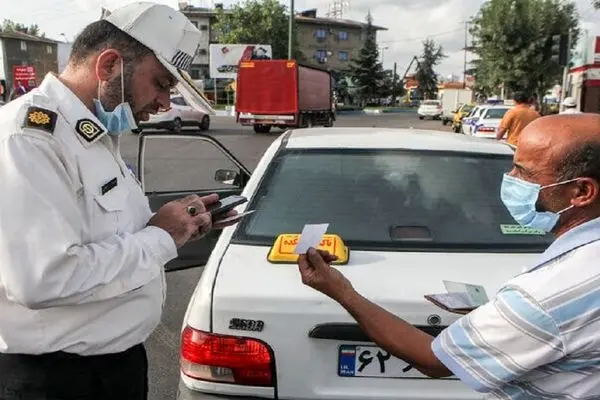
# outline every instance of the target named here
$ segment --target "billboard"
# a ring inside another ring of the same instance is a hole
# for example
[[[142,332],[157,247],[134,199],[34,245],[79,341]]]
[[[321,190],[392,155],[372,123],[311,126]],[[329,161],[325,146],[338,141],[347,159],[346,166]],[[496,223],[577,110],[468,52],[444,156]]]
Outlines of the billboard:
[[[13,65],[13,84],[15,87],[20,83],[28,90],[32,88],[36,85],[36,72],[34,66],[24,65]]]
[[[272,59],[272,50],[271,45],[226,44],[210,44],[210,78],[220,78],[235,79],[237,76],[238,65],[240,61],[251,60]]]

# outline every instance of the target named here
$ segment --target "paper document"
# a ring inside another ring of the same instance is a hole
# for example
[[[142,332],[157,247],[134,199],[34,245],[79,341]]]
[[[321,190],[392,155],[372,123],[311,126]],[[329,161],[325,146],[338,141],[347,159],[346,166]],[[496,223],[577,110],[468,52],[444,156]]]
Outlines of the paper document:
[[[215,221],[215,223],[217,223],[221,224],[233,222],[241,220],[242,218],[255,212],[255,210],[251,210],[240,213],[237,215],[220,220]]]
[[[477,307],[486,304],[489,300],[486,292],[484,287],[480,285],[476,285],[458,282],[444,280],[443,282],[448,293],[463,293],[467,295],[469,301],[472,306]]]
[[[473,308],[473,307],[466,295],[461,293],[449,293],[445,294],[435,294],[427,295],[441,304],[450,309],[464,309]]]
[[[294,254],[305,254],[310,247],[317,248],[321,241],[323,236],[326,232],[328,228],[329,224],[306,224],[303,229],[297,245],[295,246]]]

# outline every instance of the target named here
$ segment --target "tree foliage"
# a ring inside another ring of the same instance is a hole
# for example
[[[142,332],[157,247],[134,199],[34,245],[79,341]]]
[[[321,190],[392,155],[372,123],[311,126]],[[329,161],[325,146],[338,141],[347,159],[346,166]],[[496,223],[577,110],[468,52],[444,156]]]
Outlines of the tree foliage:
[[[4,19],[3,23],[0,26],[0,32],[20,32],[25,33],[30,35],[44,38],[45,34],[40,32],[40,30],[37,24],[27,25],[15,22],[9,19]]]
[[[274,59],[286,59],[288,54],[288,42],[289,14],[287,8],[276,0],[245,0],[232,6],[231,11],[220,10],[214,28],[217,34],[219,42],[225,44],[260,44],[271,45]],[[294,40],[294,58],[303,62],[305,58],[298,50],[296,40]]]
[[[600,0],[594,0],[592,3],[594,8],[599,9],[600,9]]]
[[[365,39],[364,44],[359,53],[358,58],[352,60],[349,67],[349,75],[356,87],[356,91],[363,104],[374,98],[380,97],[381,89],[385,80],[385,75],[382,63],[379,60],[379,52],[376,40],[376,32],[370,12],[367,16],[367,25],[365,29]]]
[[[571,30],[572,34],[571,48],[575,47],[579,33],[575,3],[567,0],[488,0],[480,9],[478,14],[472,21],[471,32],[473,39],[473,51],[477,58],[473,63],[476,85],[479,92],[488,94],[497,93],[502,84],[510,94],[518,89],[541,95],[552,85],[561,81],[562,70],[558,63],[551,60],[551,36],[558,34],[567,34]]]
[[[434,68],[446,57],[441,46],[437,46],[435,42],[431,39],[426,39],[423,43],[423,52],[419,59],[415,77],[418,82],[418,87],[419,97],[426,99],[436,98],[438,82]]]

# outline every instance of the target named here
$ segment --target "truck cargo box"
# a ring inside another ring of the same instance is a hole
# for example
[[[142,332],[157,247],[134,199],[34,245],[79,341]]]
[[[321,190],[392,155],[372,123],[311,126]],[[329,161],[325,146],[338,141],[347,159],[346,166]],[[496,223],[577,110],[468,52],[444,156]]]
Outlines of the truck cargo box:
[[[329,72],[300,65],[293,61],[282,60],[241,61],[237,79],[236,110],[242,113],[283,115],[288,114],[293,114],[303,111],[330,110],[332,106],[331,101],[331,78]]]

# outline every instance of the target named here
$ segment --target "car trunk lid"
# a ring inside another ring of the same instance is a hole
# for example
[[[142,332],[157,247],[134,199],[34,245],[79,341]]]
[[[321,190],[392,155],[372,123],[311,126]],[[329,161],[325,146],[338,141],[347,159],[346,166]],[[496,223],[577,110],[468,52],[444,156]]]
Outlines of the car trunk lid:
[[[329,298],[302,284],[297,266],[293,264],[273,264],[267,261],[268,247],[232,244],[223,258],[214,288],[212,316],[213,333],[253,337],[267,343],[273,350],[276,366],[277,397],[285,399],[423,398],[423,387],[445,392],[445,398],[480,398],[454,379],[430,380],[394,357],[379,362],[387,356],[376,348],[364,347],[372,345],[345,310]],[[425,294],[446,292],[442,280],[449,280],[484,285],[490,299],[502,283],[516,275],[538,255],[533,254],[389,252],[352,251],[349,263],[338,267],[352,283],[359,293],[410,323],[435,334],[459,317],[441,310],[424,299]],[[254,332],[242,331],[230,328],[230,321],[235,318],[264,322],[264,329]],[[361,373],[373,376],[355,377]],[[387,375],[394,378],[379,378]]]

